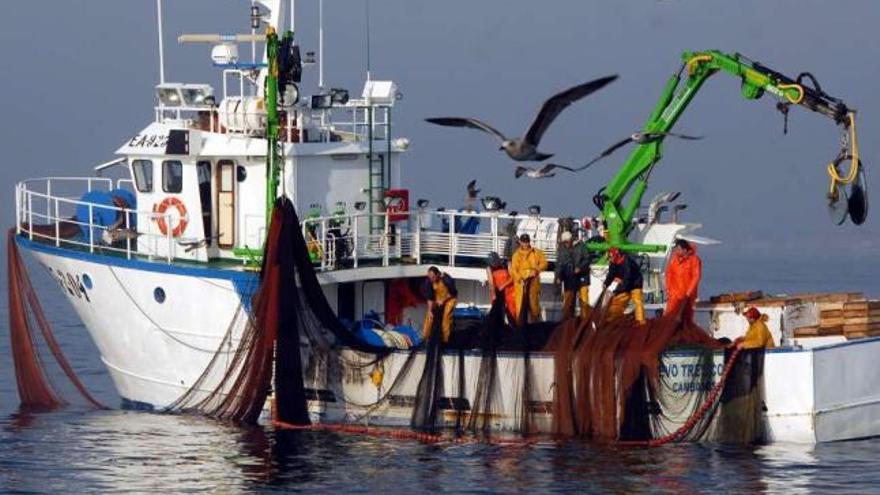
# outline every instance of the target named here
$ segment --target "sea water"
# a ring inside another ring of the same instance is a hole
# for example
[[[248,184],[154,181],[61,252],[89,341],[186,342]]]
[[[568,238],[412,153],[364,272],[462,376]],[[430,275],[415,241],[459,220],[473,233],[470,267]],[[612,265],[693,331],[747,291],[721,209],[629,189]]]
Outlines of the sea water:
[[[655,449],[624,449],[594,446],[578,442],[541,444],[529,447],[477,445],[448,446],[321,432],[277,432],[267,428],[238,428],[206,419],[121,410],[96,411],[75,405],[51,413],[23,413],[18,410],[6,320],[0,338],[0,492],[70,493],[93,492],[218,492],[283,491],[419,493],[437,491],[462,492],[532,492],[683,493],[782,492],[859,493],[880,492],[880,438],[814,445],[775,444],[748,448],[707,444],[677,444]],[[880,265],[869,259],[850,259],[836,266],[820,260],[784,258],[740,259],[734,256],[705,257],[703,295],[722,291],[763,289],[769,292],[858,291],[880,297]],[[62,347],[84,381],[105,403],[116,406],[119,402],[106,371],[80,322],[52,281],[30,262],[30,270]],[[6,315],[6,286],[1,305]]]

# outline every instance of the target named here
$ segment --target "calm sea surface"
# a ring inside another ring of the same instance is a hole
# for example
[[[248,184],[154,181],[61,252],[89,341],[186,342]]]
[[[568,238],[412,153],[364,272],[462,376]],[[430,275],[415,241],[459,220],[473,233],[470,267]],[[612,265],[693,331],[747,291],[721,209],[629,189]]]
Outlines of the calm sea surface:
[[[278,432],[260,428],[236,428],[202,419],[117,410],[98,412],[75,406],[52,413],[29,414],[19,412],[5,318],[0,339],[0,492],[71,493],[103,491],[148,492],[177,492],[308,491],[416,493],[431,491],[472,492],[637,492],[704,493],[759,492],[880,493],[880,439],[808,446],[784,445],[744,448],[715,445],[677,445],[651,450],[608,449],[575,443],[516,448],[480,445],[438,446],[327,433]],[[764,260],[706,259],[705,294],[718,292],[722,287],[734,290],[760,289],[789,293],[813,290],[858,290],[880,297],[880,257],[873,259],[849,259],[832,268],[825,260]],[[30,269],[63,348],[86,384],[107,404],[116,405],[119,400],[90,340],[56,287],[33,264]],[[5,283],[1,307],[6,315]]]

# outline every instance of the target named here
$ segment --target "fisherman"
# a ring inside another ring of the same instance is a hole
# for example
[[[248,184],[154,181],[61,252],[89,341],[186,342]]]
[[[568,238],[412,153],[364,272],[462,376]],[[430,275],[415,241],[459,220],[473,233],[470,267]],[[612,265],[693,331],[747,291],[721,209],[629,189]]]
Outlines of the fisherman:
[[[567,319],[575,316],[575,299],[579,304],[581,318],[587,318],[590,312],[589,299],[590,267],[590,259],[582,243],[573,243],[573,234],[569,231],[564,231],[560,236],[560,243],[557,249],[557,257],[555,273],[555,284],[562,284],[563,299],[562,318]]]
[[[695,307],[701,275],[702,266],[701,259],[697,256],[695,247],[687,241],[682,239],[676,239],[671,257],[667,266],[665,279],[667,294],[667,303],[663,316],[668,316],[681,310],[682,321],[693,322]]]
[[[510,270],[515,284],[516,296],[520,318],[524,310],[528,310],[528,320],[533,322],[538,321],[541,312],[540,301],[540,273],[547,269],[548,263],[542,250],[532,247],[529,234],[522,234],[519,238],[519,246],[512,256]],[[516,321],[521,325],[525,321]]]
[[[607,316],[607,321],[614,321],[622,317],[630,301],[632,301],[635,307],[634,314],[636,322],[640,325],[645,324],[645,315],[642,288],[643,288],[643,277],[638,263],[629,255],[612,246],[608,251],[609,259],[609,270],[604,284],[605,290],[612,290],[614,295],[611,301]]]
[[[441,333],[443,343],[448,343],[451,334],[453,322],[453,314],[457,301],[457,291],[454,279],[446,273],[442,273],[436,266],[432,266],[428,269],[427,276],[422,287],[423,294],[428,303],[422,332],[424,341],[428,340],[433,329],[435,312],[442,312]]]
[[[761,314],[759,310],[755,307],[751,307],[743,314],[749,323],[749,327],[745,335],[736,339],[733,344],[737,348],[746,350],[751,349],[770,349],[776,347],[773,338],[766,324],[767,316]]]
[[[507,317],[510,322],[514,322],[518,313],[518,308],[516,302],[516,290],[514,286],[514,281],[503,259],[494,251],[489,253],[488,257],[487,278],[490,289],[490,300],[494,303],[497,294],[501,293],[504,298]]]

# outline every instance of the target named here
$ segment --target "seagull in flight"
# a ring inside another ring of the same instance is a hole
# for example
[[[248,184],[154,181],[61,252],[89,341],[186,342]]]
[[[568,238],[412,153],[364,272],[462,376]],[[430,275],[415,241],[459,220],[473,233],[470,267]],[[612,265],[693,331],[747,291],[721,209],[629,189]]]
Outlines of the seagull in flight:
[[[603,151],[596,157],[586,164],[577,168],[564,167],[557,165],[555,166],[575,172],[581,171],[589,167],[604,158],[612,154],[619,149],[631,143],[640,144],[646,144],[659,141],[666,137],[673,137],[685,140],[698,140],[703,139],[703,136],[696,136],[667,132],[637,132],[614,144]]]
[[[522,166],[517,166],[515,173],[515,178],[519,178],[524,175],[527,177],[537,179],[554,177],[556,174],[552,171],[558,168],[570,171],[575,171],[572,168],[555,164],[547,164],[538,169]]]
[[[557,94],[546,100],[530,126],[523,137],[517,138],[509,138],[492,126],[474,118],[447,117],[429,118],[425,120],[436,125],[455,127],[466,127],[483,131],[498,138],[502,143],[499,149],[505,151],[510,158],[516,161],[543,161],[554,155],[541,152],[537,149],[542,137],[548,128],[563,110],[573,103],[605,86],[616,79],[618,75],[611,75],[588,82],[568,89]]]

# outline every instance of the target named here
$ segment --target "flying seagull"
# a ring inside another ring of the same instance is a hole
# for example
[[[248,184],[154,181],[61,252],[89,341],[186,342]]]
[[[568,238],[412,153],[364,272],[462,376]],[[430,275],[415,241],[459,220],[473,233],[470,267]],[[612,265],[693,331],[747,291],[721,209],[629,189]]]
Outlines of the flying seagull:
[[[576,172],[584,170],[602,159],[614,153],[614,152],[630,143],[643,144],[647,144],[661,140],[666,137],[674,137],[685,140],[699,140],[703,138],[702,136],[694,136],[669,132],[637,132],[614,144],[603,151],[596,157],[584,165],[580,167],[571,168],[565,167],[569,170]]]
[[[467,197],[470,199],[476,199],[478,195],[481,190],[476,188],[476,179],[473,179],[468,183],[466,188],[467,190]]]
[[[515,178],[519,178],[524,175],[527,177],[537,179],[554,177],[556,174],[552,171],[558,168],[571,171],[575,171],[572,168],[560,165],[552,164],[546,164],[539,169],[535,169],[530,167],[518,166],[515,171]]]
[[[428,118],[427,121],[434,124],[453,127],[467,127],[483,131],[494,136],[500,140],[502,144],[499,150],[504,150],[510,158],[516,161],[543,161],[554,155],[538,151],[537,148],[543,135],[551,124],[566,107],[578,100],[600,89],[616,79],[618,75],[613,75],[594,80],[568,89],[557,94],[545,101],[537,115],[523,137],[510,139],[493,127],[481,121],[471,118],[450,117]]]

